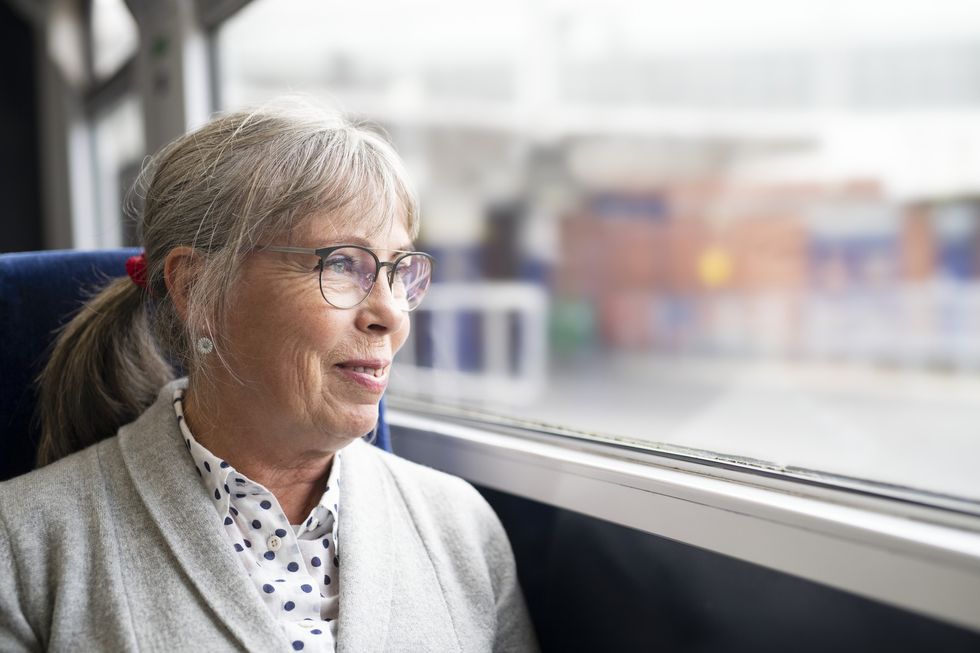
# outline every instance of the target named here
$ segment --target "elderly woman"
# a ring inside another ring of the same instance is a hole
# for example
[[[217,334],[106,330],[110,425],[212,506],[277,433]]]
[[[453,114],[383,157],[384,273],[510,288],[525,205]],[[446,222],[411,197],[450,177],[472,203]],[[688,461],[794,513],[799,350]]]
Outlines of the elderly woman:
[[[465,482],[384,453],[361,439],[374,428],[395,355],[410,331],[408,312],[420,305],[430,281],[431,258],[412,249],[419,223],[416,202],[398,157],[382,138],[331,115],[295,108],[225,115],[166,147],[151,164],[140,230],[146,253],[128,261],[129,276],[112,281],[63,331],[41,381],[42,469],[0,485],[0,650],[101,650],[524,651],[536,649],[506,535],[486,502]],[[188,371],[188,378],[173,380],[171,362]]]

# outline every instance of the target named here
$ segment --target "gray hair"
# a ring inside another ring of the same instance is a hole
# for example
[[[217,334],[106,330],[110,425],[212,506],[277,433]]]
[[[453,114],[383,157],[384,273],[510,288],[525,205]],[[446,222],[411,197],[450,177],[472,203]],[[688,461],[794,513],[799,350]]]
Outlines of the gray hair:
[[[138,236],[145,250],[147,289],[142,289],[126,277],[115,280],[90,299],[60,335],[40,379],[39,415],[42,433],[37,464],[44,465],[112,435],[122,425],[136,418],[155,398],[159,388],[174,377],[174,365],[193,372],[201,363],[193,343],[204,334],[222,348],[217,338],[245,255],[257,246],[285,237],[312,215],[328,214],[339,226],[365,223],[378,232],[402,220],[412,238],[418,236],[418,202],[401,161],[385,138],[334,113],[305,104],[293,103],[221,115],[197,130],[175,140],[151,159],[137,182],[143,205],[138,221]],[[178,246],[192,246],[200,255],[201,264],[188,291],[186,319],[181,319],[167,291],[163,270],[167,254]]]

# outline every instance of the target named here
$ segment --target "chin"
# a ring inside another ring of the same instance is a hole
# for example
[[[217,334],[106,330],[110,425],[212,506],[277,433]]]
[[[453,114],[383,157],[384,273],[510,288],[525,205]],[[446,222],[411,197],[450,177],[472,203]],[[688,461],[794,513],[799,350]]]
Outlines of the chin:
[[[336,432],[341,433],[352,439],[361,437],[369,433],[375,428],[378,418],[378,406],[375,404],[354,407],[345,417],[342,423],[337,423],[335,419],[326,421],[334,423]]]

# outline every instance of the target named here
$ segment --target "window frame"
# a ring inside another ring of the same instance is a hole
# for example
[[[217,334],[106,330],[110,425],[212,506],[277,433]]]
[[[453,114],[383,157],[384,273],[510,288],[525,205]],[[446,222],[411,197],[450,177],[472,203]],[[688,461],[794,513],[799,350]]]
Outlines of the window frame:
[[[679,460],[651,453],[628,452],[606,445],[573,446],[558,434],[527,433],[475,421],[466,424],[402,405],[395,398],[386,411],[396,454],[486,487],[611,522],[764,566],[975,631],[980,628],[980,517],[830,488]]]

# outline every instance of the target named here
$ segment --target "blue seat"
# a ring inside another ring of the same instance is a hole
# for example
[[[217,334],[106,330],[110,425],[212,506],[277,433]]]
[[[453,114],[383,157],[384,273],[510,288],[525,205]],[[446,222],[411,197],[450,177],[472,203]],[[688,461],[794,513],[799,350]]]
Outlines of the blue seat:
[[[40,429],[34,418],[37,398],[35,380],[41,371],[58,330],[69,321],[89,296],[111,278],[125,275],[125,260],[139,251],[130,248],[96,251],[77,251],[71,250],[19,253],[0,255],[0,440],[5,455],[0,457],[0,481],[33,470]],[[375,444],[384,450],[391,451],[390,436],[381,405]]]

